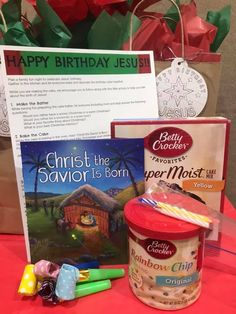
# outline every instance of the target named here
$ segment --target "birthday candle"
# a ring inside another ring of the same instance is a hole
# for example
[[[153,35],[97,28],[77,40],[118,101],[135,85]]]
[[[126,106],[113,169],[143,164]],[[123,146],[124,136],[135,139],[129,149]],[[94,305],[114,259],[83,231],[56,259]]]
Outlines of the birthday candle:
[[[175,218],[201,226],[205,228],[211,229],[212,227],[212,220],[206,216],[204,215],[194,213],[183,208],[182,208],[162,202],[152,200],[145,198],[139,198],[140,202],[153,207],[156,210],[161,213],[172,217]]]

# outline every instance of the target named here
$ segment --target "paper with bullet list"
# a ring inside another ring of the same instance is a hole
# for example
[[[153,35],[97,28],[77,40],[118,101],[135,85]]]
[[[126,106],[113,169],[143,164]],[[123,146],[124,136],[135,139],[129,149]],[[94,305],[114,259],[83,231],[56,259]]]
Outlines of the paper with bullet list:
[[[21,207],[24,216],[24,203],[22,179],[22,171],[20,151],[20,142],[25,141],[49,140],[94,139],[110,137],[110,122],[115,119],[132,118],[153,118],[158,117],[154,61],[152,52],[138,52],[95,50],[87,50],[1,46],[1,54],[3,78],[3,82],[6,94],[7,107],[15,166]],[[27,228],[23,218],[24,229]]]

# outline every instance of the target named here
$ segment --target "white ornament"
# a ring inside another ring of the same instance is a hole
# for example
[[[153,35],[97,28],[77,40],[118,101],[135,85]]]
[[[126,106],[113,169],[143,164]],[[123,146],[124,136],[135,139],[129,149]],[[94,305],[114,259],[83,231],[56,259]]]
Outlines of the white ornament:
[[[188,64],[183,58],[177,58],[172,61],[171,66],[158,74],[156,78],[157,94],[159,110],[159,116],[162,118],[172,119],[173,118],[185,118],[198,116],[202,111],[207,103],[208,93],[207,85],[203,77],[200,73],[188,66]]]
[[[0,136],[9,137],[10,137],[10,131],[8,117],[7,106],[5,92],[3,84],[1,84],[1,79],[0,82]]]

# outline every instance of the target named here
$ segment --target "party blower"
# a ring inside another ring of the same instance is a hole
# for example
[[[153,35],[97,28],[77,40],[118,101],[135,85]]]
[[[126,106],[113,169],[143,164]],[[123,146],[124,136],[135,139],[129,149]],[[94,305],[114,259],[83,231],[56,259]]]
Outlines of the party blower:
[[[63,264],[60,270],[57,280],[55,288],[55,293],[60,301],[67,301],[76,299],[76,298],[88,295],[111,288],[111,284],[110,280],[104,280],[92,282],[88,282],[83,284],[77,284],[81,276],[80,272],[73,265]],[[91,278],[98,280],[97,274],[95,274],[95,278]],[[86,278],[89,280],[89,277]]]
[[[110,284],[108,279],[118,278],[124,276],[124,269],[92,269],[79,271],[76,267],[68,264],[63,264],[60,270],[57,280],[55,290],[57,297],[61,300],[72,300],[76,298],[76,295],[85,295],[97,292],[97,291],[104,290],[110,288]],[[91,285],[83,285],[86,283],[91,283]],[[92,282],[97,282],[101,282],[96,284]],[[81,287],[78,285],[81,284]]]
[[[96,269],[80,270],[79,273],[79,277],[77,281],[77,282],[81,283],[86,282],[90,282],[102,280],[119,278],[124,276],[125,272],[124,269],[120,268],[121,269]]]
[[[39,290],[38,291],[38,295],[44,300],[51,303],[56,304],[66,301],[73,300],[82,297],[86,296],[106,290],[111,288],[111,281],[109,280],[104,280],[95,282],[80,284],[82,285],[75,285],[75,287],[74,288],[71,284],[70,286],[72,292],[73,293],[69,294],[70,290],[68,290],[66,285],[64,285],[62,289],[59,289],[54,279],[53,279],[47,278],[49,279],[44,279]]]
[[[92,294],[102,291],[107,290],[111,288],[111,281],[107,279],[108,280],[103,280],[99,281],[86,283],[82,284],[77,284],[75,290],[75,298],[78,298]]]

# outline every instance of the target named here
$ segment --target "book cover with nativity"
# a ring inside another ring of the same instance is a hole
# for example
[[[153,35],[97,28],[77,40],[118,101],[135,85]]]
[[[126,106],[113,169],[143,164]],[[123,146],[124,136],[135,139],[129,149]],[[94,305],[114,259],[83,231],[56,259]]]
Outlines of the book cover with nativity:
[[[98,260],[103,264],[120,264],[127,263],[127,227],[124,220],[123,213],[124,204],[130,199],[144,193],[144,152],[142,139],[103,139],[101,140],[73,140],[53,141],[21,142],[21,148],[26,212],[30,253],[32,264],[43,258],[57,263],[68,258],[80,262],[94,259]]]

